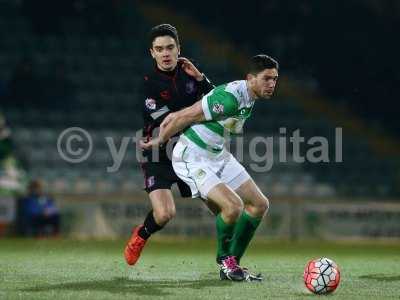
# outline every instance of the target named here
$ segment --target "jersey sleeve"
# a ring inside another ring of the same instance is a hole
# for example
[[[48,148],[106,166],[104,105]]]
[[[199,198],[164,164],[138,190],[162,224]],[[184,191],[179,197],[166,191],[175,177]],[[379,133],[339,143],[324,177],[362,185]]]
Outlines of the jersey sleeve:
[[[215,86],[212,83],[204,73],[202,73],[204,78],[203,79],[203,80],[199,82],[199,90],[200,94],[206,94],[210,92]]]
[[[195,60],[191,59],[190,60],[193,64],[199,71],[201,74],[202,72],[204,79],[198,82],[197,82],[199,90],[199,95],[204,95],[210,92],[215,86],[210,80],[203,72],[201,67]]]
[[[219,87],[208,94],[202,98],[202,107],[206,120],[218,120],[233,116],[237,114],[239,105],[237,100],[235,96],[231,93],[226,91]]]

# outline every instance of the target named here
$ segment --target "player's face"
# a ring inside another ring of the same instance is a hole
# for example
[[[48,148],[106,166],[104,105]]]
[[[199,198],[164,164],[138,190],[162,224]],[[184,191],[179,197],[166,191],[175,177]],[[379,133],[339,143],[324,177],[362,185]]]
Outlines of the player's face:
[[[277,69],[273,68],[274,69],[266,69],[261,72],[259,72],[256,76],[252,75],[249,76],[251,76],[250,81],[253,91],[258,98],[263,98],[267,99],[271,98],[274,92],[276,85],[278,77],[278,73]]]
[[[150,50],[152,56],[155,60],[159,69],[165,71],[172,71],[176,67],[180,51],[179,47],[176,42],[172,37],[168,36],[159,36],[154,39],[152,44],[152,48]]]

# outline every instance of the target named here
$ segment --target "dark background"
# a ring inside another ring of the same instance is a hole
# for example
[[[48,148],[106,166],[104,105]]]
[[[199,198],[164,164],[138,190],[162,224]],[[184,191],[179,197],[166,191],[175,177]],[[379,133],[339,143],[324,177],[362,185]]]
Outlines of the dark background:
[[[132,192],[142,189],[142,177],[133,152],[128,154],[122,169],[111,176],[104,171],[111,160],[104,141],[106,135],[118,139],[141,128],[140,108],[142,104],[138,90],[140,80],[153,63],[149,56],[147,34],[151,27],[160,23],[171,23],[177,27],[182,41],[182,55],[195,59],[202,69],[216,85],[244,77],[243,58],[260,53],[266,53],[279,60],[281,77],[275,101],[259,106],[246,127],[248,134],[279,135],[279,128],[283,126],[290,132],[300,128],[306,137],[321,135],[330,139],[330,151],[334,149],[334,128],[343,127],[343,163],[293,164],[279,164],[270,172],[254,175],[261,187],[275,195],[318,197],[337,195],[356,197],[393,197],[399,194],[399,95],[400,70],[398,34],[400,15],[400,3],[396,1],[280,1],[276,0],[236,3],[225,1],[171,1],[130,1],[124,0],[22,1],[0,0],[0,106],[12,134],[2,148],[17,158],[18,166],[25,171],[27,178],[44,178],[55,193]],[[71,165],[61,160],[55,146],[60,131],[71,126],[79,126],[93,133],[96,151],[89,161],[78,165]]]

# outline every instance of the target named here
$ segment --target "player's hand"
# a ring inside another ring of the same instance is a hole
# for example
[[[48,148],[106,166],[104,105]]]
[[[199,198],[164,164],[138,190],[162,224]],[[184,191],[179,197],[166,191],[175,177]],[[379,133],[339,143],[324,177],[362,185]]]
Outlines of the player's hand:
[[[195,67],[191,61],[186,58],[183,57],[179,57],[178,60],[181,64],[182,69],[190,76],[194,77],[197,81],[202,81],[204,78],[203,74]]]
[[[143,141],[144,140],[139,140],[139,146],[143,149],[149,149],[153,147],[159,147],[162,142],[160,138],[158,137],[153,139],[152,139],[147,142]]]

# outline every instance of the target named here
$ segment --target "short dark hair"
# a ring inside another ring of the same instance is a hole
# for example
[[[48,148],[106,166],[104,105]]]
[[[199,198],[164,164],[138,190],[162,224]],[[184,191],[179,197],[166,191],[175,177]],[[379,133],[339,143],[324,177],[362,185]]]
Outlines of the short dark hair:
[[[153,27],[150,32],[149,36],[150,48],[152,48],[153,42],[157,37],[162,36],[169,36],[173,38],[178,46],[179,46],[179,39],[177,29],[173,26],[169,24],[160,24],[158,25]]]
[[[275,69],[279,70],[279,65],[277,61],[271,57],[267,55],[263,54],[258,54],[260,55],[253,56],[250,60],[248,68],[248,73],[255,74],[257,74],[261,72],[266,69],[271,69],[275,68]]]

